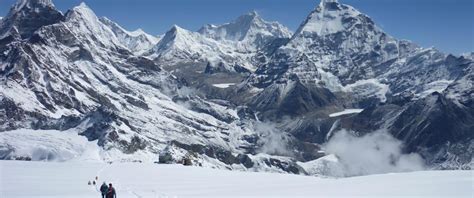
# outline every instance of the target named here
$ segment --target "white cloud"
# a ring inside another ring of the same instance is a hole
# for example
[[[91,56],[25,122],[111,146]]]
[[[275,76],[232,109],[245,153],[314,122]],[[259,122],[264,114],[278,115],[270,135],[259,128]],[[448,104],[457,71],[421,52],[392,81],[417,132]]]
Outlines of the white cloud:
[[[382,130],[367,134],[363,136],[359,137],[347,131],[343,130],[336,133],[324,146],[327,153],[335,154],[338,158],[339,163],[343,165],[345,176],[353,176],[375,174],[394,172],[403,172],[423,170],[424,168],[424,161],[420,155],[413,153],[409,154],[405,154],[401,151],[403,145],[401,141],[395,138],[387,132]]]

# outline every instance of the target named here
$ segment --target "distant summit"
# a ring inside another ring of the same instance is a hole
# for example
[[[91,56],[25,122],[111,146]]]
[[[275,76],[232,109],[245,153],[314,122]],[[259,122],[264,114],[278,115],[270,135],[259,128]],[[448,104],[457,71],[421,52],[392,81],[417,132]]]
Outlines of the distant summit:
[[[0,25],[0,38],[8,36],[18,37],[22,38],[26,38],[32,35],[34,31],[38,29],[43,26],[53,24],[58,22],[62,20],[63,16],[61,12],[57,10],[51,0],[19,0],[10,10],[8,14],[2,19],[2,23]]]
[[[176,64],[180,62],[208,62],[212,65],[222,67],[222,71],[237,72],[241,70],[236,68],[243,68],[243,71],[254,71],[258,65],[257,56],[260,56],[259,52],[276,40],[283,39],[287,39],[291,37],[291,32],[284,26],[276,22],[268,22],[262,19],[255,11],[242,15],[232,22],[221,25],[206,25],[196,32],[190,31],[175,25],[167,32],[156,46],[147,53],[148,56],[160,62],[170,65]]]
[[[261,18],[256,11],[252,11],[239,17],[235,20],[229,23],[221,25],[207,25],[201,28],[198,32],[208,37],[219,40],[225,39],[235,41],[241,41],[250,40],[250,42],[255,42],[256,37],[268,37],[287,38],[291,37],[292,33],[287,28],[280,24],[276,22],[268,22]]]

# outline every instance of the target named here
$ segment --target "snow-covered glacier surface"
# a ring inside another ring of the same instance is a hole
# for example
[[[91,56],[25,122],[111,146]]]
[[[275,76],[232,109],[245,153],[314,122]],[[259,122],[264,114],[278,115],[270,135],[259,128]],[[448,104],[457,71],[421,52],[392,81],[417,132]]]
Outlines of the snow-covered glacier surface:
[[[104,181],[113,183],[117,191],[117,196],[122,198],[131,197],[254,197],[385,197],[472,197],[473,171],[426,171],[406,173],[386,174],[339,179],[314,177],[285,174],[240,172],[175,165],[167,165],[128,163],[53,163],[9,161],[0,161],[0,196],[12,198],[23,197],[79,197],[83,198],[100,196],[96,186],[86,184],[97,176],[99,185]]]

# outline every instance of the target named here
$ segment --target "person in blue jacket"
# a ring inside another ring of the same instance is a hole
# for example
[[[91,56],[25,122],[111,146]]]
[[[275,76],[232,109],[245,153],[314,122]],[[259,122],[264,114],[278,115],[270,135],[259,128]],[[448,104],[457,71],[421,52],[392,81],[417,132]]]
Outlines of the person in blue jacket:
[[[106,198],[107,193],[108,191],[108,187],[106,183],[104,181],[100,188],[100,191],[102,195],[102,198]]]

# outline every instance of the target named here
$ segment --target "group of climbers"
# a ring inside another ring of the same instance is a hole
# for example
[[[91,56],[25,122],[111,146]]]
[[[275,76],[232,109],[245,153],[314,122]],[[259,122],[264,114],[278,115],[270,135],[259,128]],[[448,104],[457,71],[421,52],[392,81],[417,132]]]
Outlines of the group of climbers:
[[[112,184],[113,183],[109,183],[109,185],[105,184],[107,183],[105,182],[104,181],[100,188],[100,192],[102,196],[102,198],[116,198],[116,193],[115,189]],[[98,177],[96,177],[92,182],[90,181],[89,180],[88,185],[96,185],[96,180],[98,180]]]
[[[116,198],[116,193],[114,187],[113,188],[112,183],[109,183],[108,187],[107,185],[104,181],[100,188],[100,191],[102,195],[102,198]]]

